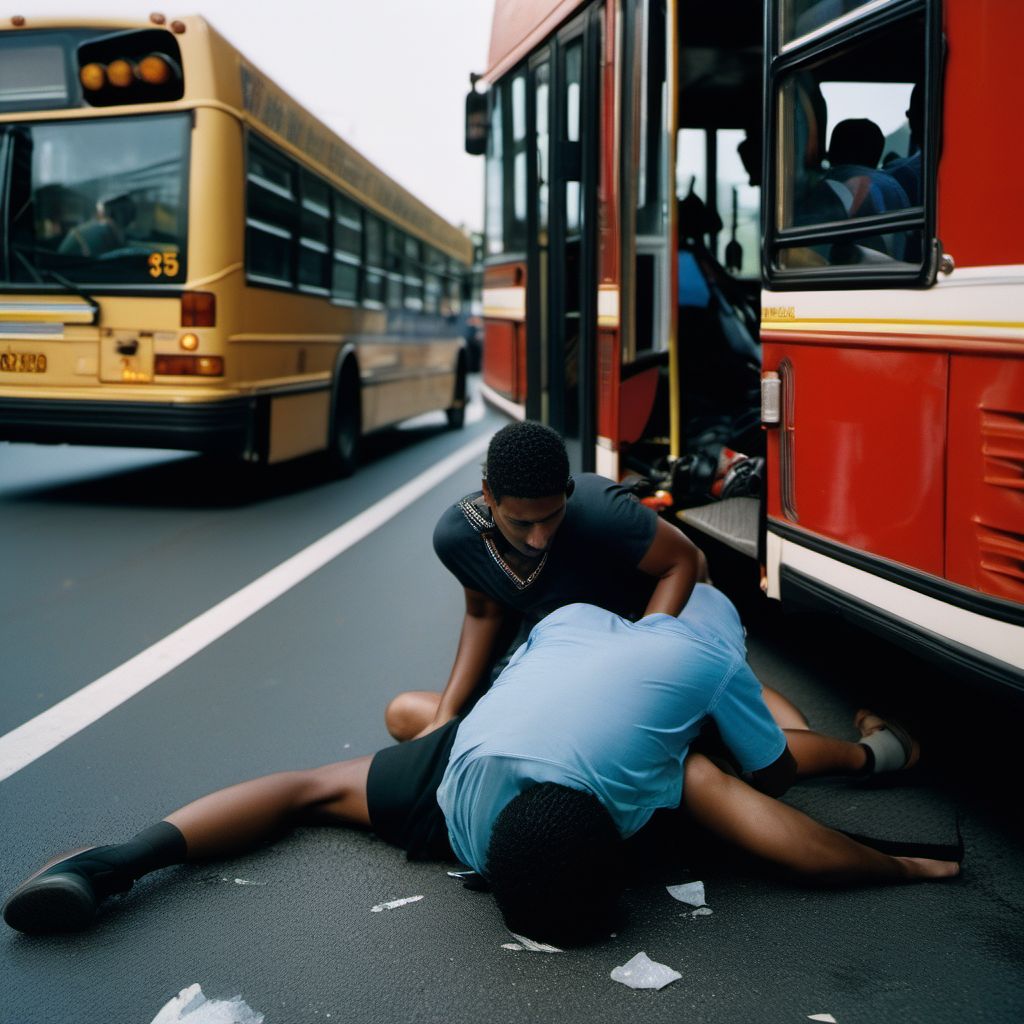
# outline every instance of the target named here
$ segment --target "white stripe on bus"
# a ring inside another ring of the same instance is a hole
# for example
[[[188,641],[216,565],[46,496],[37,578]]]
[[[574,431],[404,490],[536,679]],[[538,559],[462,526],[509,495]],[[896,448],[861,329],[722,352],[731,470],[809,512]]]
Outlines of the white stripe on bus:
[[[425,472],[134,657],[0,738],[0,781],[6,779],[94,723],[207,647],[379,528],[468,463],[484,455],[490,434],[474,439]]]
[[[887,613],[893,618],[916,626],[1018,669],[1024,669],[1024,627],[993,619],[923,594],[813,551],[787,539],[781,539],[768,531],[769,546],[778,548],[770,562],[788,566],[839,591]]]

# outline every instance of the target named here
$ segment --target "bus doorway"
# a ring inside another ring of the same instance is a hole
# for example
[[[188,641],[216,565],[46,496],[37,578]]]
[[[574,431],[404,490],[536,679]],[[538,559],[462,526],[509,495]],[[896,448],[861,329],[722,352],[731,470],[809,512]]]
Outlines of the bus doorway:
[[[545,421],[565,438],[573,470],[586,472],[594,468],[595,427],[593,382],[595,370],[598,137],[598,67],[602,8],[594,7],[555,36],[530,62],[528,80],[528,111],[533,120],[531,136],[536,139],[536,153],[528,171],[527,416]]]

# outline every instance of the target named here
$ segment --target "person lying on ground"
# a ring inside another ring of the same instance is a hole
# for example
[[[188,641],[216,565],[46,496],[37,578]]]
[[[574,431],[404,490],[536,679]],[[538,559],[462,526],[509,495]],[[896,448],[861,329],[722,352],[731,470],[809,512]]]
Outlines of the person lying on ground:
[[[632,622],[591,605],[575,604],[558,609],[538,624],[491,689],[468,714],[422,737],[367,756],[306,771],[282,772],[201,797],[121,845],[99,847],[61,858],[21,885],[3,907],[7,924],[26,933],[44,933],[83,927],[93,920],[102,898],[129,889],[135,880],[157,868],[235,855],[276,837],[289,827],[316,823],[370,828],[414,859],[457,859],[486,878],[511,931],[564,946],[607,935],[623,885],[623,841],[646,827],[659,808],[678,808],[701,829],[759,860],[807,881],[826,884],[916,881],[954,876],[959,868],[954,861],[890,855],[826,827],[770,795],[784,792],[800,768],[761,697],[759,682],[746,664],[742,627],[734,606],[714,588],[700,584],[679,618],[659,613]],[[898,769],[917,756],[917,746],[875,715],[860,714],[860,769]],[[709,719],[744,779],[731,774],[691,746]],[[822,761],[840,741],[823,739]],[[800,737],[809,747],[817,734],[805,730]]]
[[[455,660],[443,692],[407,691],[389,703],[384,720],[391,735],[402,742],[438,727],[472,707],[540,619],[561,606],[579,602],[593,604],[631,620],[655,613],[677,616],[684,607],[696,582],[708,579],[704,554],[677,528],[659,517],[620,485],[593,473],[571,477],[564,440],[552,429],[532,420],[503,426],[489,442],[481,491],[466,496],[443,513],[433,533],[436,555],[464,587],[465,613]],[[781,695],[766,688],[765,697],[781,726],[799,728],[805,724],[798,710]]]

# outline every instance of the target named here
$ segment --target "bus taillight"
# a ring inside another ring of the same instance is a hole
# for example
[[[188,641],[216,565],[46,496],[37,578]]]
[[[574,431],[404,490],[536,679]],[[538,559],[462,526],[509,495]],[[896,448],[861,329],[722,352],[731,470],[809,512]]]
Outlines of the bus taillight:
[[[196,376],[211,377],[224,376],[224,361],[222,356],[204,356],[169,354],[159,354],[155,356],[154,371],[155,375],[164,376]]]
[[[216,320],[216,298],[213,293],[201,292],[183,292],[181,300],[181,327],[214,327]]]

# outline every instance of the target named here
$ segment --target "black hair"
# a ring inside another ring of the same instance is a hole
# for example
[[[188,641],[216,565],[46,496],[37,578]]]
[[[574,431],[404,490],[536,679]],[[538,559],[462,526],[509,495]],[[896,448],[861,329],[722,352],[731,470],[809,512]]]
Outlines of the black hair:
[[[489,488],[497,502],[506,496],[531,499],[566,493],[569,482],[569,462],[564,442],[559,434],[545,425],[532,421],[509,423],[492,437],[488,448],[484,475]]]
[[[511,800],[496,819],[488,849],[486,875],[507,926],[514,933],[561,946],[576,945],[607,936],[615,924],[617,907],[624,881],[623,842],[607,810],[594,795],[553,783],[534,784]]]
[[[881,157],[884,146],[884,136],[877,124],[866,118],[841,120],[835,127],[832,134],[828,154],[832,166],[851,164],[876,168]]]

